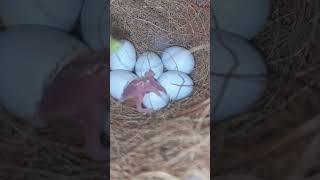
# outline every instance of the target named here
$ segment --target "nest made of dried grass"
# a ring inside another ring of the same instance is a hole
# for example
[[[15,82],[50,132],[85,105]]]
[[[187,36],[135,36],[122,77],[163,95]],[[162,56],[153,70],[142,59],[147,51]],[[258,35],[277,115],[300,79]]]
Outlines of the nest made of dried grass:
[[[157,123],[141,125],[133,127],[131,137],[124,140],[125,144],[120,142],[118,145],[111,143],[111,146],[116,146],[122,148],[130,148],[126,153],[122,153],[119,157],[112,159],[110,166],[111,179],[151,179],[151,177],[155,179],[162,179],[166,180],[171,179],[180,179],[187,176],[203,177],[203,179],[210,179],[210,140],[209,117],[205,114],[198,119],[180,118],[169,121],[164,121]],[[116,149],[121,153],[122,149]],[[126,131],[123,128],[121,132]],[[207,114],[209,110],[207,107]],[[168,176],[163,176],[165,174]]]
[[[152,51],[159,54],[167,47],[175,45],[184,47],[192,51],[196,62],[195,68],[191,76],[195,83],[192,96],[186,99],[172,103],[167,107],[160,111],[150,115],[146,115],[135,111],[135,109],[119,103],[112,99],[111,104],[111,115],[112,119],[123,120],[143,120],[170,119],[189,114],[203,107],[202,102],[208,99],[210,95],[209,88],[209,64],[210,16],[209,1],[205,4],[199,5],[189,0],[177,0],[173,1],[163,0],[156,1],[148,0],[129,1],[119,0],[115,0],[111,2],[111,11],[112,33],[117,37],[121,39],[128,39],[135,45],[138,54],[148,51]]]
[[[168,107],[158,112],[148,115],[136,112],[135,109],[119,103],[112,99],[111,104],[110,152],[111,158],[110,171],[111,179],[167,179],[197,178],[210,179],[210,146],[209,113],[210,109],[209,74],[210,6],[208,1],[176,0],[172,1],[164,0],[155,1],[149,0],[125,0],[112,0],[111,5],[111,12],[112,32],[116,37],[130,40],[136,47],[138,54],[147,51],[153,51],[159,54],[167,47],[175,45],[184,47],[192,51],[197,65],[191,76],[195,83],[194,90],[192,96],[184,100],[173,103]]]
[[[318,174],[320,165],[317,161],[319,156],[316,133],[319,128],[320,99],[318,79],[320,71],[319,67],[320,59],[319,52],[320,48],[319,39],[320,4],[318,0],[303,1],[299,0],[273,0],[272,15],[264,31],[258,34],[252,42],[263,51],[270,71],[268,86],[266,94],[260,102],[251,110],[223,123],[216,125],[213,129],[215,133],[214,139],[215,175],[234,173],[252,174],[265,179],[285,179],[290,175],[304,176]]]

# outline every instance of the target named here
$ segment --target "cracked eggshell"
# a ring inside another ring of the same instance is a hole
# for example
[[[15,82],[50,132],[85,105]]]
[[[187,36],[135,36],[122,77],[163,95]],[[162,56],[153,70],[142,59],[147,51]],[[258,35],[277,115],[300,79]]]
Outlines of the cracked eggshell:
[[[170,70],[174,70],[186,73],[188,74],[192,72],[194,68],[195,64],[194,58],[191,52],[188,50],[184,48],[177,46],[171,46],[173,47],[166,48],[162,53],[161,58],[165,69]]]
[[[228,31],[242,36],[249,39],[256,35],[260,31],[263,29],[271,12],[271,1],[269,0],[215,0],[212,7],[213,11],[216,21],[213,22],[214,28],[216,28],[216,24],[217,22],[222,31],[223,30]]]
[[[114,98],[118,100],[121,100],[124,90],[130,82],[137,78],[137,76],[131,72],[130,71],[122,70],[115,70],[110,72],[110,95]]]
[[[161,60],[159,56],[156,54],[152,52],[145,52],[138,57],[135,68],[135,73],[140,77],[144,76],[147,71],[151,70],[155,73],[154,78],[159,78],[159,77],[163,72],[163,65]]]
[[[107,47],[108,47],[109,25],[109,18],[107,18],[109,15],[107,10],[109,1],[103,0],[84,0],[83,8],[81,14],[80,21],[81,35],[84,40],[92,49],[99,50],[103,49]]]
[[[169,96],[170,100],[174,101],[176,100],[180,100],[187,97],[191,95],[193,88],[194,83],[193,82],[191,78],[185,73],[178,71],[168,71],[164,73],[159,77],[158,81],[160,84],[166,91]]]
[[[25,24],[47,25],[48,26],[61,29],[66,31],[70,31],[73,28],[82,8],[83,0],[57,0],[53,1],[47,0],[36,0],[32,1],[26,0],[0,0],[0,17],[4,25],[9,26],[13,26]]]
[[[143,99],[143,105],[147,108],[151,109],[156,110],[156,111],[161,109],[168,105],[169,101],[170,100],[168,95],[164,92],[161,91],[159,96],[153,92],[145,94],[144,98]]]
[[[116,51],[115,53],[111,53],[110,62],[110,66],[111,70],[122,70],[133,71],[134,68],[136,63],[136,52],[135,48],[131,42],[127,40],[121,40],[120,42],[120,46]]]
[[[88,47],[78,40],[66,33],[46,26],[32,25],[21,25],[6,29],[6,31],[0,33],[0,104],[4,106],[8,111],[14,114],[21,119],[28,121],[35,126],[41,126],[43,122],[37,118],[38,106],[42,99],[44,88],[49,85],[59,72],[69,63],[77,56],[80,51],[84,50],[89,51]]]

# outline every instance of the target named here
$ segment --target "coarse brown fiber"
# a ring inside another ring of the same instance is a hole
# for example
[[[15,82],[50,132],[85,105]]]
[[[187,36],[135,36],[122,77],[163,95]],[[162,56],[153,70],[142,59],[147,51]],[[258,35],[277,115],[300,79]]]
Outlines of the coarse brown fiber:
[[[133,108],[120,103],[113,99],[111,101],[111,130],[110,134],[111,146],[111,165],[110,169],[111,179],[171,179],[194,178],[209,179],[210,159],[209,127],[210,95],[209,77],[210,27],[210,1],[175,0],[171,1],[165,0],[154,1],[150,0],[112,0],[111,9],[112,34],[119,39],[126,39],[132,42],[137,50],[138,55],[147,51],[153,51],[160,55],[165,48],[176,45],[189,49],[193,53],[196,64],[191,76],[195,83],[193,93],[189,98],[172,103],[158,112],[147,115],[137,112]]]

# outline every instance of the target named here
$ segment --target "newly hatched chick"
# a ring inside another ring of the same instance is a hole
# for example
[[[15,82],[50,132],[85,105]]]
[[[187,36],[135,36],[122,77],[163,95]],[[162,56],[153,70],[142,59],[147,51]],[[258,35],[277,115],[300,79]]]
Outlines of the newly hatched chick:
[[[160,96],[161,96],[160,91],[164,92],[166,93],[165,89],[154,79],[154,74],[152,70],[151,70],[147,72],[146,72],[144,76],[140,78],[135,79],[129,83],[127,87],[125,88],[122,96],[122,100],[123,102],[131,105],[136,106],[137,111],[145,113],[149,113],[154,111],[152,109],[144,108],[142,104],[143,104],[143,99],[146,93],[153,92]]]

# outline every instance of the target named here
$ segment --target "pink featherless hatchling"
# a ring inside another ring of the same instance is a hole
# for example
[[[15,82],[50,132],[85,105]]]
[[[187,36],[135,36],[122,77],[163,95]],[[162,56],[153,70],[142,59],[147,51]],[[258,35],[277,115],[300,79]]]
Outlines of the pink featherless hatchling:
[[[144,76],[139,78],[137,78],[131,81],[124,90],[122,97],[122,101],[126,104],[133,106],[136,106],[137,111],[145,113],[149,113],[154,111],[152,109],[144,108],[143,105],[143,99],[146,93],[153,92],[159,96],[161,91],[166,93],[165,89],[154,79],[154,74],[152,70],[151,70],[147,72],[146,72]]]

